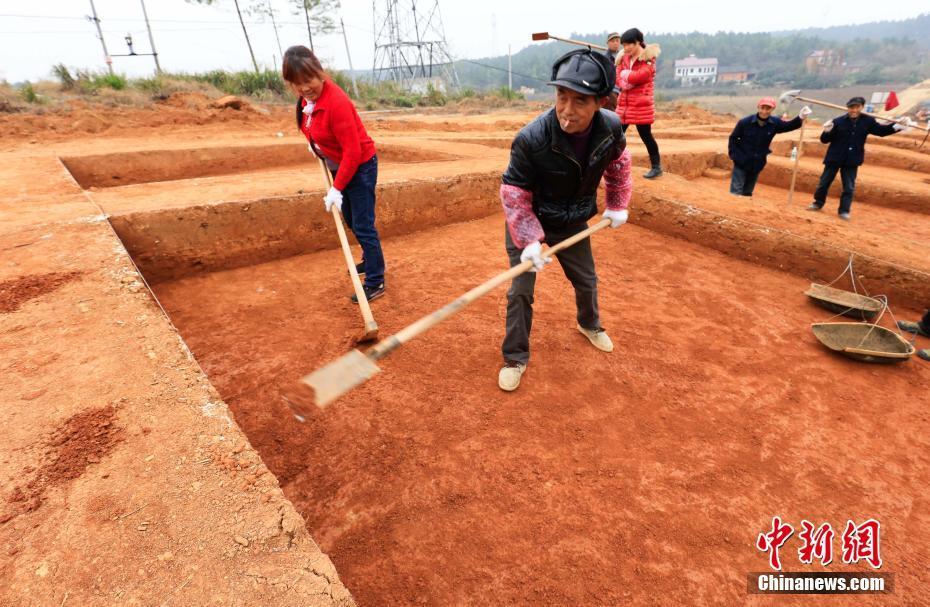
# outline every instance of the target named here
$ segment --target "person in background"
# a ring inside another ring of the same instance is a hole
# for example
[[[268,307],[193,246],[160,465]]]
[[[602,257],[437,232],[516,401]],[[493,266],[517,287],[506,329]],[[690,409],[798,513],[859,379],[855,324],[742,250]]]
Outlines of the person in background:
[[[499,373],[498,383],[501,390],[512,391],[518,387],[529,360],[536,274],[550,259],[542,257],[542,241],[552,246],[586,229],[588,220],[597,213],[597,190],[603,176],[606,204],[605,216],[613,228],[620,228],[628,219],[627,207],[632,193],[631,159],[620,122],[616,114],[602,108],[615,83],[613,66],[605,55],[587,49],[570,52],[558,59],[553,66],[550,84],[556,87],[554,107],[521,129],[512,143],[509,165],[503,175],[500,195],[506,221],[505,246],[511,267],[532,259],[534,268],[515,277],[508,292],[505,335],[502,346],[504,364]],[[599,322],[597,279],[590,239],[586,238],[555,255],[575,291],[577,330],[597,349],[610,353],[614,346]]]
[[[340,209],[346,223],[355,235],[362,249],[362,262],[357,265],[358,272],[365,275],[363,290],[369,301],[379,298],[385,293],[384,279],[385,265],[381,244],[375,224],[375,190],[377,182],[378,165],[375,145],[365,130],[355,106],[344,91],[329,77],[312,51],[304,46],[292,46],[285,52],[282,63],[282,76],[298,97],[296,109],[298,129],[307,137],[311,152],[323,159],[334,177],[334,182],[324,198],[325,211],[330,212],[333,205]],[[350,297],[357,304],[356,295]]]
[[[614,66],[620,50],[621,44],[621,37],[619,32],[611,32],[607,38],[607,50],[605,54]],[[604,108],[615,112],[620,92],[619,86],[615,85],[609,96]]]
[[[838,213],[840,219],[849,221],[858,169],[864,163],[864,146],[869,135],[884,137],[899,132],[909,130],[911,123],[909,117],[905,122],[881,124],[876,118],[862,114],[866,99],[859,97],[852,97],[847,103],[847,113],[823,124],[823,130],[820,137],[821,142],[829,145],[823,162],[824,168],[814,195],[814,200],[806,209],[812,211],[821,211],[825,204],[830,187],[839,171],[842,182],[842,191]]]
[[[757,104],[757,112],[738,121],[729,138],[729,156],[734,164],[731,180],[730,193],[734,195],[751,197],[759,175],[766,165],[767,157],[771,152],[770,145],[776,134],[789,132],[800,128],[803,122],[812,112],[808,106],[802,107],[797,117],[789,122],[771,115],[776,106],[776,101],[770,97],[763,97]]]
[[[615,64],[620,51],[621,43],[621,35],[617,32],[611,32],[607,38],[607,50],[605,54],[610,60],[612,65]]]
[[[650,158],[651,169],[643,176],[648,179],[655,179],[663,174],[658,144],[650,131],[655,118],[654,85],[657,59],[660,53],[660,47],[656,44],[645,45],[643,32],[633,27],[620,35],[624,53],[616,58],[616,81],[620,91],[616,111],[621,120],[624,131],[631,125],[635,125],[640,138],[646,147]]]
[[[915,322],[903,320],[897,322],[897,325],[901,330],[928,338],[930,338],[930,309],[928,309],[920,320]],[[925,348],[917,351],[917,355],[923,360],[930,361],[930,348]]]

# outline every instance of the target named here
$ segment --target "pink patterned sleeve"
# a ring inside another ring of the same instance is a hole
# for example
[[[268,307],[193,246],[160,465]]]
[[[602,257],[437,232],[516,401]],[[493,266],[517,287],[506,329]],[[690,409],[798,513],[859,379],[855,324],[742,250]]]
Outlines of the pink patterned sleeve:
[[[541,225],[532,208],[532,192],[512,185],[502,184],[500,188],[500,196],[504,211],[506,221],[510,235],[515,245],[520,248],[524,248],[532,243],[544,240],[544,232]]]
[[[622,210],[628,207],[632,194],[632,161],[630,149],[626,148],[618,158],[609,164],[604,173],[604,180],[606,199],[606,207],[610,210]]]

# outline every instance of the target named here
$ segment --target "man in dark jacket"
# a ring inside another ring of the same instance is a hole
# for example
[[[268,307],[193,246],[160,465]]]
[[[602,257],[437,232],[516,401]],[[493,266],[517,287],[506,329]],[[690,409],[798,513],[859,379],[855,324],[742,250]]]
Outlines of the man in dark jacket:
[[[841,219],[849,221],[858,168],[864,162],[864,145],[869,135],[884,137],[900,131],[909,130],[909,118],[906,123],[881,124],[873,117],[861,114],[866,101],[861,97],[853,97],[847,103],[848,113],[824,123],[820,141],[829,144],[823,163],[825,167],[814,195],[814,200],[806,209],[819,212],[825,204],[830,187],[839,171],[842,182],[842,191],[838,213]]]
[[[729,193],[739,196],[752,196],[756,182],[767,161],[767,156],[771,153],[770,144],[776,134],[789,132],[800,128],[803,122],[811,113],[811,109],[805,105],[800,111],[798,116],[789,122],[771,115],[776,106],[775,99],[766,96],[757,103],[758,112],[739,120],[729,138],[729,156],[734,164]]]
[[[621,42],[621,36],[619,32],[611,32],[607,38],[607,50],[605,54],[613,66],[615,63],[620,50]],[[604,107],[609,110],[615,111],[620,91],[619,87],[616,83],[608,97],[608,100]]]
[[[506,220],[505,243],[511,267],[527,260],[533,260],[535,272],[541,270],[550,259],[542,258],[542,240],[552,246],[587,228],[588,220],[597,213],[596,189],[604,176],[607,205],[604,215],[615,229],[625,223],[631,183],[629,155],[619,119],[615,113],[602,109],[615,82],[615,71],[605,55],[586,49],[566,53],[554,64],[550,84],[557,88],[555,106],[522,129],[513,141],[509,166],[503,175],[500,193]],[[529,359],[529,346],[536,273],[526,272],[514,278],[508,294],[506,333],[502,346],[504,365],[499,374],[499,387],[511,392],[518,387]],[[577,311],[578,330],[598,349],[609,353],[614,347],[600,324],[597,299],[597,280],[590,240],[585,239],[555,255],[574,288]]]

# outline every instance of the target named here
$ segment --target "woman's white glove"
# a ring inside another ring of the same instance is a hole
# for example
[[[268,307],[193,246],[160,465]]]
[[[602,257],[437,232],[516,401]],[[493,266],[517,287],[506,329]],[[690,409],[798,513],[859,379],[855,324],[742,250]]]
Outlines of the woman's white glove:
[[[531,259],[534,267],[529,270],[533,272],[537,272],[543,269],[546,264],[552,261],[550,257],[544,258],[541,256],[542,250],[541,243],[538,241],[532,243],[523,249],[520,258],[521,263]]]
[[[603,216],[611,221],[610,228],[618,228],[627,222],[628,218],[628,210],[625,209],[621,210],[608,210],[610,209],[604,211]]]
[[[828,133],[829,132],[834,128],[834,122],[831,120],[823,124],[823,131]]]
[[[629,69],[625,69],[620,71],[620,78],[624,80],[628,79],[631,72],[631,70]]]
[[[812,114],[812,110],[809,106],[806,106],[802,107],[798,115],[801,120],[805,120]]]
[[[343,200],[342,192],[333,187],[331,187],[324,199],[324,203],[327,213],[331,212],[332,206],[335,205],[337,209],[341,211],[341,208]]]

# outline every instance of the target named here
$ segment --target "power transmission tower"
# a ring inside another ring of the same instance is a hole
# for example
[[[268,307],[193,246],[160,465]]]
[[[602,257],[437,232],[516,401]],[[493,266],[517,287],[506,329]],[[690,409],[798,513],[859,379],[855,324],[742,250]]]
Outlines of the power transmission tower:
[[[373,77],[375,81],[393,81],[406,89],[424,91],[429,83],[440,89],[455,89],[459,87],[459,81],[445,36],[438,0],[419,2],[415,0],[373,0],[373,10],[375,27]]]

